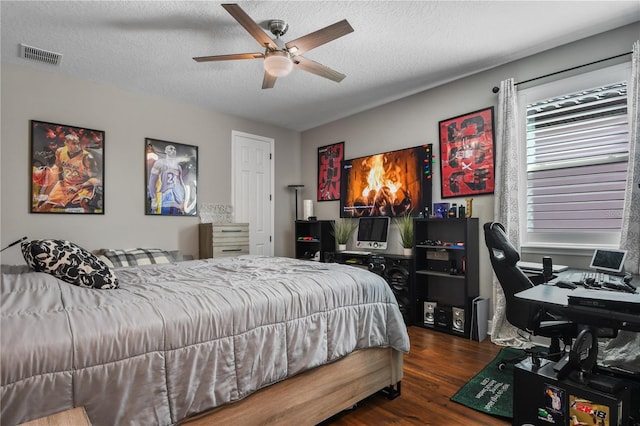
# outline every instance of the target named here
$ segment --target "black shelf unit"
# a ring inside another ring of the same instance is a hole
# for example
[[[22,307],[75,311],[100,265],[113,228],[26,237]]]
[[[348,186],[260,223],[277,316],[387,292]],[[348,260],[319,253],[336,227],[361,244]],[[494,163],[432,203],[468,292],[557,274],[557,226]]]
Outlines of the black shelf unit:
[[[440,219],[431,218],[427,219],[414,219],[414,272],[416,325],[425,327],[460,336],[469,337],[471,320],[473,299],[479,296],[479,227],[477,218],[448,218]]]
[[[333,220],[319,220],[315,221],[295,220],[295,257],[298,259],[310,259],[314,258],[315,253],[320,252],[319,260],[324,263],[327,252],[335,252],[336,245],[333,233]]]

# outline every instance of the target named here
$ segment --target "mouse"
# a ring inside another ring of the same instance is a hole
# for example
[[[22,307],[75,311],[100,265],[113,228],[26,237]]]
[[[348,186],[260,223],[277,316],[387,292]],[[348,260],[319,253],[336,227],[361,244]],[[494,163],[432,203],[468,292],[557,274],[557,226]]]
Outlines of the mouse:
[[[556,286],[561,288],[574,289],[578,287],[577,285],[571,282],[565,281],[559,281],[555,283]]]
[[[586,278],[585,280],[585,284],[589,286],[593,286],[595,283],[595,279],[590,277],[591,278]]]

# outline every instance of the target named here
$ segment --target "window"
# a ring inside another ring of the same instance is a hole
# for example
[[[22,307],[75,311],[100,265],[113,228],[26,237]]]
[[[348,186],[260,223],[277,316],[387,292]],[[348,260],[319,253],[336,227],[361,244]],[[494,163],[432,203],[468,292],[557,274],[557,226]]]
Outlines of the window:
[[[627,82],[630,71],[628,63],[565,79],[518,92],[520,111],[525,113],[523,130],[526,143],[526,167],[522,168],[527,184],[525,207],[521,212],[522,245],[554,245],[563,246],[586,245],[594,246],[615,245],[619,243],[627,170],[629,143],[627,107]]]

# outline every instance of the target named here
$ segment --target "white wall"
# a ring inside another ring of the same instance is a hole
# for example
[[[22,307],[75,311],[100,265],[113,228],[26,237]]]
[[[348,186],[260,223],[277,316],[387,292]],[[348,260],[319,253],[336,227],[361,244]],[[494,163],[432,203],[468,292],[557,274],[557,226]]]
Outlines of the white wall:
[[[640,22],[601,35],[586,39],[420,93],[380,107],[305,132],[301,135],[296,132],[163,99],[146,96],[95,83],[70,79],[49,72],[3,64],[1,68],[0,199],[0,247],[24,235],[33,238],[67,238],[89,249],[105,247],[158,247],[181,250],[188,254],[197,255],[197,218],[144,216],[144,137],[150,137],[199,146],[199,200],[210,203],[231,203],[230,140],[232,129],[275,139],[275,255],[293,256],[294,196],[286,185],[301,183],[306,185],[299,199],[314,199],[314,214],[321,219],[338,218],[338,201],[316,203],[317,147],[345,140],[346,158],[429,143],[438,144],[437,121],[489,106],[497,106],[497,97],[490,90],[502,80],[511,77],[521,81],[628,51],[640,33]],[[29,123],[31,118],[106,131],[105,216],[29,214]],[[474,196],[474,215],[483,223],[493,218],[493,196]],[[487,257],[481,249],[481,279],[480,292],[483,297],[491,297],[491,272]],[[17,247],[1,253],[1,263],[23,263]],[[435,167],[434,202],[439,201],[439,169]],[[554,255],[554,262],[567,264],[577,260]],[[391,252],[400,252],[395,233],[391,241]]]
[[[199,146],[198,194],[199,202],[231,204],[231,131],[236,130],[275,139],[275,218],[274,249],[276,255],[292,255],[293,198],[286,186],[299,180],[300,133],[159,98],[151,97],[92,82],[75,80],[38,69],[1,64],[1,157],[0,238],[2,247],[21,237],[68,239],[90,250],[108,248],[156,247],[198,256],[198,217],[168,217],[144,216],[144,138],[148,137]],[[29,188],[29,131],[31,119],[89,128],[105,131],[105,215],[31,214]],[[2,252],[1,262],[7,264],[24,263],[18,246]]]
[[[374,109],[303,132],[302,137],[302,170],[310,170],[302,176],[305,188],[315,188],[317,177],[317,147],[325,145],[345,141],[345,159],[430,143],[434,144],[434,151],[439,157],[438,138],[438,121],[494,105],[497,114],[497,96],[491,89],[507,78],[513,78],[518,82],[630,51],[640,32],[640,22],[613,31],[567,45],[434,88]],[[492,297],[492,272],[482,230],[480,230],[480,296],[487,298]],[[473,196],[473,216],[479,218],[480,227],[486,222],[493,220],[493,195]],[[339,217],[339,201],[314,202],[314,212],[319,219],[331,219]],[[554,263],[587,267],[589,259],[568,257],[553,253]],[[440,169],[434,164],[433,202],[440,202]],[[396,233],[390,237],[389,253],[401,253],[398,237]],[[541,262],[541,254],[535,254],[527,260]],[[464,199],[448,198],[445,202],[464,203]],[[312,189],[303,197],[315,199],[315,193]],[[630,59],[630,55],[620,60],[606,63],[603,66]],[[571,75],[565,72],[562,77]],[[585,67],[580,72],[590,69]]]

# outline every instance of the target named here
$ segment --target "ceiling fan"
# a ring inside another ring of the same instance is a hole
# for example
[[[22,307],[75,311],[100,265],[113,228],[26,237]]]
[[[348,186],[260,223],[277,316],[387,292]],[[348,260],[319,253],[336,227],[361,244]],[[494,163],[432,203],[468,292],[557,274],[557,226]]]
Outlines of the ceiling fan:
[[[301,56],[305,52],[334,40],[354,31],[346,19],[286,43],[279,38],[288,31],[288,24],[281,20],[269,20],[269,29],[276,39],[273,39],[236,4],[221,4],[229,13],[265,48],[265,52],[233,54],[197,57],[192,58],[198,62],[264,58],[264,65],[265,71],[263,80],[262,89],[273,88],[278,77],[283,77],[289,74],[294,67],[337,82],[342,81],[346,76],[341,73],[314,61]]]

